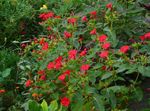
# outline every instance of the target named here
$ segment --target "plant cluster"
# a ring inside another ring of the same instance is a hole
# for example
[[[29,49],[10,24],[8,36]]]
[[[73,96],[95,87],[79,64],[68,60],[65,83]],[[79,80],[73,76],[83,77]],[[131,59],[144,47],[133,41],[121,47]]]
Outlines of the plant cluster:
[[[23,96],[21,100],[8,110],[23,109],[26,111],[97,111],[128,111],[128,106],[130,101],[141,101],[143,96],[142,91],[138,86],[144,77],[150,77],[150,33],[148,23],[143,19],[147,12],[137,4],[140,0],[135,1],[131,0],[127,1],[121,0],[97,0],[99,1],[91,0],[64,0],[58,3],[54,0],[50,2],[46,1],[46,4],[40,4],[42,1],[38,4],[29,0],[28,2],[33,4],[34,9],[40,8],[36,15],[39,15],[35,19],[42,28],[41,32],[37,33],[36,37],[32,37],[28,43],[24,42],[21,43],[21,48],[20,52],[21,58],[17,65],[20,73],[16,84],[18,85],[17,93]],[[7,69],[2,72],[0,72],[3,78],[9,74],[11,70]],[[4,95],[8,90],[1,85],[0,95]],[[26,33],[22,35],[26,38]],[[59,10],[58,7],[62,7]]]

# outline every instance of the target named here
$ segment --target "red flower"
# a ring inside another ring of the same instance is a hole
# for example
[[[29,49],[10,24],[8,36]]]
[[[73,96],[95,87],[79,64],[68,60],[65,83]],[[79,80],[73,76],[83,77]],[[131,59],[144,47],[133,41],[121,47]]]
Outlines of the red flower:
[[[52,12],[46,12],[48,13],[43,13],[39,15],[39,18],[43,20],[44,21],[50,18],[53,18],[54,17],[54,13]]]
[[[0,94],[2,94],[6,92],[4,89],[1,89],[0,92]]]
[[[67,75],[69,76],[71,72],[70,70],[67,70],[62,74]]]
[[[143,41],[146,39],[145,36],[140,36],[140,39]]]
[[[45,70],[40,70],[36,73],[40,75],[41,75],[45,74]]]
[[[56,62],[54,68],[58,70],[59,69],[62,67],[62,63],[60,62]]]
[[[47,27],[47,30],[50,31],[51,29],[51,27]]]
[[[40,79],[41,80],[45,81],[46,79],[46,75],[45,74],[41,76]]]
[[[58,77],[58,78],[60,81],[64,81],[66,76],[66,75],[63,74]]]
[[[88,20],[86,16],[83,16],[82,19],[83,22],[87,22]]]
[[[26,87],[30,87],[32,83],[32,81],[31,80],[27,80],[25,84]]]
[[[90,12],[91,17],[90,15],[90,17],[95,18],[97,14],[97,11],[94,11]]]
[[[55,61],[56,62],[62,62],[63,57],[61,56],[60,56],[56,58]]]
[[[64,33],[65,38],[70,38],[72,36],[71,33],[70,33],[66,31]]]
[[[49,45],[46,41],[42,46],[42,50],[48,50],[49,46]]]
[[[104,35],[99,36],[99,42],[105,42],[107,38],[107,36],[103,34]]]
[[[150,39],[150,32],[149,32],[144,35],[146,39]]]
[[[86,48],[78,55],[83,56],[85,56],[87,52]]]
[[[69,58],[70,59],[75,59],[76,58],[77,50],[71,50],[68,52]]]
[[[111,10],[112,8],[112,3],[108,3],[106,6],[107,8]]]
[[[90,65],[86,64],[84,66],[83,64],[80,68],[81,71],[87,71],[90,67]]]
[[[127,45],[125,45],[120,48],[120,52],[125,53],[131,48]]]
[[[103,49],[107,49],[111,47],[109,46],[112,45],[108,42],[107,42],[103,44],[102,47]]]
[[[22,43],[21,46],[23,48],[25,48],[27,45],[24,43]]]
[[[47,69],[50,70],[54,68],[54,64],[55,63],[51,62],[47,65]]]
[[[90,33],[92,35],[96,35],[96,31],[97,32],[95,27]]]
[[[66,107],[68,107],[70,103],[70,100],[66,97],[65,97],[61,99],[61,104]]]
[[[39,44],[42,45],[45,43],[45,38],[41,38]]]
[[[69,23],[73,25],[76,23],[77,19],[75,18],[69,18],[68,20],[68,24]]]
[[[108,51],[102,51],[99,56],[102,58],[107,58],[109,53]]]

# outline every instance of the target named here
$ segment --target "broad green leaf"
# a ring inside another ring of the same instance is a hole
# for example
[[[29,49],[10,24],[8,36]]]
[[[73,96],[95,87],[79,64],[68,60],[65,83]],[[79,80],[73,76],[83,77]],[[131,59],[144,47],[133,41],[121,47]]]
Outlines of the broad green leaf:
[[[41,111],[41,107],[40,106],[36,101],[31,100],[30,99],[28,103],[29,105],[29,111]]]
[[[41,105],[43,111],[48,111],[48,106],[46,101],[44,99],[43,102],[42,101]]]
[[[113,75],[109,72],[107,73],[106,73],[102,76],[101,80],[104,80],[109,78]]]
[[[140,66],[139,65],[138,70],[144,77],[150,77],[150,67],[145,67],[147,66],[143,67],[145,66]]]
[[[56,111],[58,109],[58,105],[57,100],[55,100],[51,102],[49,107],[49,111]]]
[[[101,96],[97,94],[94,94],[93,97],[94,101],[94,105],[96,109],[96,111],[105,111],[105,107]]]
[[[2,73],[2,77],[4,77],[4,78],[10,75],[11,69],[12,68],[9,68],[5,69]]]

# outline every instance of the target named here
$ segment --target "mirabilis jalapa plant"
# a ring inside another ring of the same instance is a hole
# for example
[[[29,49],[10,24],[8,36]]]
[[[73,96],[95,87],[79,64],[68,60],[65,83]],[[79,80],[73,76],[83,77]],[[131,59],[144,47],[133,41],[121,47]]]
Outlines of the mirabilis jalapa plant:
[[[46,35],[38,39],[36,38],[32,41],[31,45],[26,46],[24,50],[25,55],[24,59],[29,60],[30,64],[28,66],[24,71],[27,75],[26,76],[25,86],[27,90],[25,92],[29,98],[33,99],[40,102],[44,99],[49,103],[56,101],[58,107],[54,110],[79,111],[100,111],[111,110],[113,111],[126,110],[129,100],[138,98],[139,102],[141,100],[141,96],[134,92],[141,91],[136,86],[138,83],[138,79],[141,74],[145,77],[150,77],[149,70],[150,72],[150,58],[150,53],[148,52],[149,48],[150,31],[143,34],[138,39],[123,45],[118,45],[120,41],[114,37],[113,24],[108,17],[112,17],[112,21],[119,16],[116,12],[115,8],[112,3],[108,3],[105,7],[106,12],[103,11],[101,12],[94,10],[84,15],[75,15],[68,18],[63,18],[56,15],[51,11],[40,14],[39,17],[41,20],[40,24],[45,28]],[[130,78],[130,80],[127,80],[127,76],[128,76],[132,74],[134,78]]]

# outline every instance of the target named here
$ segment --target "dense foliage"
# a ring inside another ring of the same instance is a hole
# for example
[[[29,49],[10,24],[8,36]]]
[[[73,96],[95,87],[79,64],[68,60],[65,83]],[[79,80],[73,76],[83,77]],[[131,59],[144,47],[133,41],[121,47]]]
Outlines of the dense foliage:
[[[15,53],[4,49],[0,53],[1,62],[0,77],[0,94],[2,110],[17,111],[25,110],[26,111],[128,111],[130,102],[133,101],[141,101],[143,97],[142,91],[139,85],[144,78],[150,77],[150,24],[148,20],[148,11],[139,4],[148,3],[148,1],[138,0],[87,0],[43,0],[39,1],[31,0],[22,0],[24,1],[11,0],[1,2],[5,8],[7,4],[10,9],[9,9],[3,8],[1,18],[5,21],[0,23],[2,24],[3,38],[8,37],[9,44],[10,42],[16,43],[17,48],[15,52],[19,53],[19,57]],[[22,30],[18,24],[19,23],[23,23]],[[11,22],[11,17],[16,17],[13,22]],[[12,16],[5,15],[6,13],[11,13]],[[11,9],[14,9],[15,13],[10,12]],[[15,4],[15,7],[12,7],[11,3]],[[20,48],[18,49],[18,44],[20,44]]]

